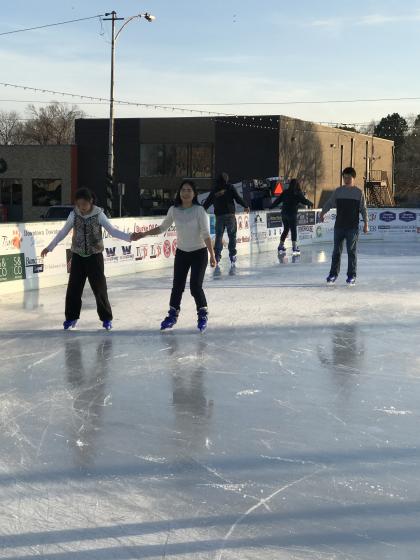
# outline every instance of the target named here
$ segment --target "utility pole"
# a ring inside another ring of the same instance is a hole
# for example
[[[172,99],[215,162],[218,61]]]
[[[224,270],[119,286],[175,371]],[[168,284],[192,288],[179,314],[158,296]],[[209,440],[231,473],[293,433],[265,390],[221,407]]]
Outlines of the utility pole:
[[[113,11],[109,13],[106,13],[105,16],[112,16],[109,18],[105,18],[104,21],[112,21],[111,54],[111,65],[110,88],[109,136],[108,137],[108,157],[107,164],[106,187],[106,212],[108,217],[112,217],[113,212],[114,168],[114,78],[115,56],[115,21],[124,20],[124,18],[117,18],[117,12]]]
[[[116,10],[105,14],[103,21],[112,21],[111,56],[110,96],[109,123],[108,152],[108,158],[106,180],[106,213],[108,217],[112,217],[113,213],[114,185],[114,79],[115,57],[115,44],[119,35],[128,23],[137,18],[143,18],[150,23],[155,20],[155,16],[148,13],[137,14],[128,18],[116,34],[115,31],[115,21],[124,21],[126,18],[117,17]]]

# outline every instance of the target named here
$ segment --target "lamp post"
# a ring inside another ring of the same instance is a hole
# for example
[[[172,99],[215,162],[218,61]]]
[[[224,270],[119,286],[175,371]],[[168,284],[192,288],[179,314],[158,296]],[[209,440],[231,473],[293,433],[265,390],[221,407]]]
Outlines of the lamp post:
[[[110,218],[113,212],[113,196],[114,174],[114,78],[115,56],[115,43],[123,29],[133,20],[144,18],[147,22],[152,22],[157,18],[149,13],[142,13],[134,15],[126,19],[117,17],[116,10],[105,14],[104,21],[112,21],[111,48],[111,64],[110,87],[109,131],[108,140],[107,176],[106,189],[106,212]],[[116,21],[124,21],[125,21],[117,32],[115,32],[115,25]]]

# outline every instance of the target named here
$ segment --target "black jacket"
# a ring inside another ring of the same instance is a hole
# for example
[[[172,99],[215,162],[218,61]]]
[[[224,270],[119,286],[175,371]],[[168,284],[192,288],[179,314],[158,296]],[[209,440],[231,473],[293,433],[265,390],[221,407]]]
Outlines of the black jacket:
[[[230,184],[227,184],[222,186],[217,186],[209,195],[203,204],[203,205],[206,210],[212,205],[214,206],[214,214],[217,216],[231,214],[235,214],[235,201],[246,209],[248,206],[241,196],[237,192],[234,186]]]
[[[298,208],[300,204],[302,204],[311,207],[313,206],[312,202],[305,198],[302,192],[295,193],[286,189],[271,205],[270,209],[277,207],[282,202],[282,213],[288,215],[292,215],[297,214]]]

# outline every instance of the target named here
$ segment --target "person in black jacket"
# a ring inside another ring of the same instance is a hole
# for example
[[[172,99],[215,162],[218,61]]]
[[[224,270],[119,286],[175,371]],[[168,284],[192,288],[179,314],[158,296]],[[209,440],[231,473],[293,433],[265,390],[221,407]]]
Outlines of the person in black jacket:
[[[235,212],[235,201],[239,204],[244,207],[245,211],[249,213],[249,207],[243,199],[237,192],[234,186],[229,183],[229,177],[227,173],[221,173],[217,180],[216,187],[210,193],[203,205],[206,210],[212,205],[214,206],[214,213],[216,218],[215,229],[216,236],[215,243],[215,255],[217,264],[220,262],[223,245],[223,236],[225,228],[229,238],[229,244],[228,246],[231,265],[235,266],[237,252],[236,245],[237,226]]]
[[[300,187],[299,181],[291,178],[288,189],[283,192],[273,203],[270,208],[273,209],[282,203],[282,219],[284,228],[281,237],[278,249],[279,253],[284,253],[285,250],[284,244],[290,230],[292,235],[293,252],[298,254],[299,248],[297,245],[297,218],[298,208],[300,204],[310,207],[314,205],[307,199],[306,199]]]

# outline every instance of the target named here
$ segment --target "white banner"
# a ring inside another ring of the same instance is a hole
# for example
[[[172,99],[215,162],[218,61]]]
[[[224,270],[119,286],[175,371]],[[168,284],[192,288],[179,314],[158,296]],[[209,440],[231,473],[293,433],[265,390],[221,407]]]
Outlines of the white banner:
[[[67,283],[71,241],[71,234],[44,259],[40,257],[42,249],[47,246],[61,228],[64,222],[37,222],[17,224],[0,224],[0,294],[41,288]],[[172,266],[177,244],[175,227],[172,227],[164,234],[129,243],[112,238],[104,230],[104,257],[107,276],[115,276]],[[261,211],[248,214],[237,214],[237,248],[239,253],[246,253],[250,251],[270,251],[276,249],[283,229],[280,211]],[[369,208],[370,230],[368,234],[360,237],[360,241],[379,240],[420,240],[420,211],[416,209]],[[303,210],[298,212],[298,244],[303,245],[320,242],[332,242],[336,212],[332,209],[325,217],[324,223],[319,222],[319,210]],[[119,229],[126,232],[146,231],[155,227],[161,223],[163,217],[113,219],[112,223]],[[210,230],[214,237],[215,217],[210,215]],[[227,244],[228,240],[226,235],[223,242]]]

